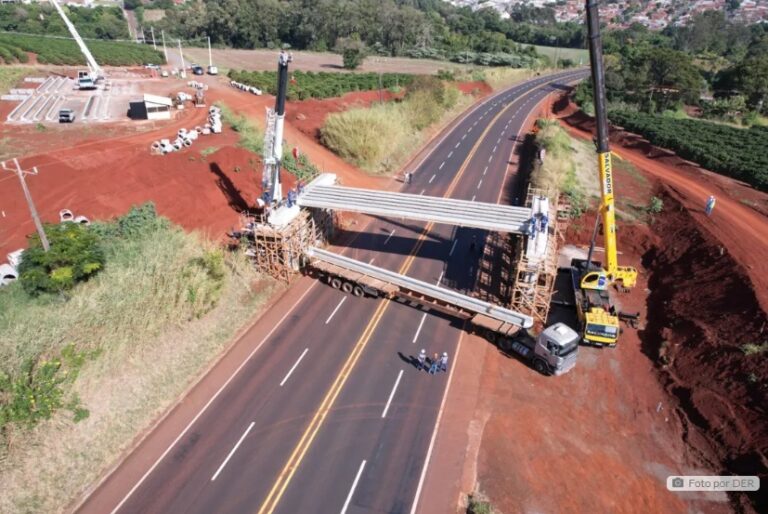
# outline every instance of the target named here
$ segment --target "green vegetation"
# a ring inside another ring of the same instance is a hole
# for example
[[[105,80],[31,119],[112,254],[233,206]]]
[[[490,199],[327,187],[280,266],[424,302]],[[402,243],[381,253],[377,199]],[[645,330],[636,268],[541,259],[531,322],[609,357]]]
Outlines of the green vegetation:
[[[49,252],[43,249],[39,235],[35,233],[30,239],[29,247],[24,253],[24,257],[19,267],[19,280],[24,290],[31,295],[38,295],[42,293],[60,293],[73,287],[77,283],[90,278],[104,267],[105,260],[98,236],[89,228],[76,223],[64,223],[56,225],[48,224],[43,227],[50,244]]]
[[[323,0],[311,2],[304,0],[233,0],[223,3],[218,0],[204,0],[199,2],[190,2],[166,11],[166,17],[155,24],[155,30],[163,29],[167,35],[189,41],[196,40],[204,46],[206,33],[212,37],[212,43],[237,48],[270,48],[289,47],[301,50],[327,51],[334,48],[339,39],[357,37],[371,55],[410,56],[487,64],[522,66],[536,61],[536,49],[518,42],[550,45],[579,46],[584,41],[580,25],[573,24],[564,30],[554,22],[545,28],[538,28],[534,22],[526,23],[503,19],[495,9],[485,8],[474,11],[468,7],[456,7],[440,0],[421,0],[414,2],[399,0]],[[527,32],[547,32],[540,37],[534,37]],[[571,33],[578,41],[570,41],[571,36],[559,37],[566,32]]]
[[[748,356],[752,355],[756,355],[768,352],[768,343],[757,344],[753,343],[748,343],[741,346],[743,353]]]
[[[764,127],[753,127],[747,130],[699,120],[670,118],[629,111],[615,111],[610,113],[611,120],[621,126],[645,137],[653,144],[673,150],[685,159],[689,159],[708,169],[746,182],[763,191],[768,191],[768,153],[764,152],[768,144],[768,129]]]
[[[344,68],[351,70],[357,69],[363,62],[366,55],[366,51],[364,43],[358,38],[340,38],[336,45],[336,51],[342,55]]]
[[[493,514],[494,510],[490,502],[486,500],[482,499],[478,499],[475,495],[469,495],[466,513],[469,514]]]
[[[262,131],[254,125],[244,116],[240,115],[235,115],[228,107],[218,102],[215,105],[221,109],[222,119],[226,124],[230,125],[233,130],[238,133],[240,140],[238,144],[239,146],[257,154],[263,153],[264,139],[264,135]]]
[[[650,200],[649,204],[647,208],[647,211],[652,214],[660,214],[663,210],[663,199],[653,196]]]
[[[369,108],[359,108],[329,115],[321,129],[321,139],[324,144],[342,157],[369,171],[382,173],[394,170],[409,153],[420,139],[419,135],[422,130],[438,121],[457,104],[460,94],[453,86],[433,77],[419,77],[411,85],[403,101],[375,105]]]
[[[6,67],[0,67],[0,94],[5,94],[21,80],[26,76],[30,74],[30,70],[24,68]]]
[[[85,59],[74,40],[41,36],[27,36],[16,34],[0,34],[0,48],[10,49],[14,48],[19,52],[31,52],[36,53],[39,63],[59,65],[85,65]],[[135,65],[149,62],[158,63],[165,63],[162,52],[155,51],[151,47],[132,43],[126,43],[90,40],[86,43],[98,63],[102,65],[122,66]],[[26,53],[23,59],[17,58],[13,61],[26,62]],[[5,57],[0,51],[0,56]]]
[[[557,121],[539,119],[536,123],[537,130],[536,137],[536,144],[542,153],[542,160],[536,163],[530,179],[532,187],[545,191],[547,195],[551,197],[557,192],[561,192],[568,197],[571,208],[570,215],[574,218],[580,217],[587,208],[587,195],[577,176],[576,163],[570,137],[559,125]]]
[[[100,239],[107,263],[101,273],[71,289],[67,299],[51,295],[29,296],[18,282],[0,289],[0,411],[4,425],[0,435],[0,483],[4,484],[0,501],[0,512],[56,512],[99,477],[137,436],[165,411],[261,307],[273,288],[273,282],[258,275],[243,253],[229,254],[195,234],[188,234],[160,216],[150,204],[133,209],[121,218],[89,227]]]
[[[287,96],[288,100],[305,100],[311,98],[322,98],[337,97],[352,91],[365,91],[410,85],[414,79],[415,75],[394,73],[352,73],[312,72],[294,71],[288,87]],[[266,71],[258,71],[252,72],[231,70],[229,76],[232,80],[256,87],[273,95],[277,94],[277,83],[276,72]]]
[[[55,8],[46,2],[21,5],[17,4],[0,4],[0,31],[18,32],[23,33],[70,37],[70,33]],[[97,6],[93,8],[61,5],[83,38],[112,39],[128,39],[129,35],[126,21],[119,7]]]

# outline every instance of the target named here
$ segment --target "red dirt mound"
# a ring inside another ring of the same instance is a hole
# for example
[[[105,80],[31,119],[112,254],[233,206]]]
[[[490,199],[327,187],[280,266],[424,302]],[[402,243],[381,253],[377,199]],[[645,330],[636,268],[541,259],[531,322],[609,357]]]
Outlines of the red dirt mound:
[[[765,419],[768,400],[768,351],[747,355],[745,344],[762,344],[768,341],[768,335],[764,332],[768,318],[759,306],[752,283],[745,271],[714,236],[700,228],[689,212],[683,208],[676,193],[668,187],[658,194],[664,199],[665,212],[652,224],[657,244],[644,255],[644,267],[650,271],[648,306],[648,324],[641,334],[644,353],[659,363],[659,373],[668,393],[678,399],[680,418],[684,427],[683,437],[714,470],[722,470],[722,474],[761,475],[763,481],[768,480],[768,424]],[[750,510],[750,498],[755,509],[764,512],[768,511],[768,491],[764,487],[761,492],[732,496],[740,510]]]

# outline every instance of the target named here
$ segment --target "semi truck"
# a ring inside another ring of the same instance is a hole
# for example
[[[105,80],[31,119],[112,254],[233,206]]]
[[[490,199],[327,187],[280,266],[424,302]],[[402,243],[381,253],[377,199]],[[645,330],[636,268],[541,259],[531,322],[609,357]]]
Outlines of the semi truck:
[[[574,367],[578,356],[579,334],[563,323],[558,323],[548,327],[535,337],[528,332],[533,326],[533,319],[529,316],[441,287],[318,248],[310,248],[303,257],[301,267],[305,274],[321,279],[334,288],[355,296],[398,298],[466,320],[471,330],[483,336],[507,354],[516,354],[539,372],[548,375],[562,375]]]

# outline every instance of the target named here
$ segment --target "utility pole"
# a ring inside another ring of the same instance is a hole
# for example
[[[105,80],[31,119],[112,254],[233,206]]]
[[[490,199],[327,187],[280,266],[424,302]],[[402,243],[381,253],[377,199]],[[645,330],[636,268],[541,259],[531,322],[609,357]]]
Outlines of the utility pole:
[[[168,64],[168,57],[165,40],[164,35],[164,30],[161,30],[162,43],[164,56],[166,61],[166,64]]]
[[[15,173],[19,179],[32,217],[43,247],[46,252],[49,251],[50,247],[49,243],[40,220],[30,192],[26,184],[25,178],[25,174],[30,174],[37,175],[38,173],[37,167],[32,168],[32,170],[22,170],[17,158],[13,158],[13,163],[14,167],[12,168],[7,165],[5,160],[1,164],[3,169]]]
[[[152,42],[154,50],[158,50],[157,49],[154,32],[154,28],[152,25],[150,28],[151,30]]]

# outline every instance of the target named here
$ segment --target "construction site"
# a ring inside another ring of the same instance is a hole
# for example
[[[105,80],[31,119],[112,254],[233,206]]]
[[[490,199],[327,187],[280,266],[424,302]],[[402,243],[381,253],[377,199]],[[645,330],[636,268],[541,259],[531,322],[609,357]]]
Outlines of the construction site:
[[[274,97],[219,75],[211,57],[206,75],[189,78],[179,42],[178,67],[101,68],[61,9],[54,3],[84,54],[88,69],[60,68],[26,77],[0,101],[2,147],[0,241],[0,286],[17,282],[27,240],[45,224],[107,220],[151,200],[160,214],[187,231],[198,231],[220,248],[244,255],[275,292],[265,311],[253,314],[215,364],[204,364],[185,386],[191,401],[156,406],[138,434],[111,448],[114,459],[88,471],[86,483],[72,483],[65,510],[76,512],[250,510],[309,512],[313,505],[356,505],[361,511],[466,512],[469,495],[488,498],[499,512],[761,512],[766,503],[765,488],[743,492],[676,492],[666,482],[671,476],[734,475],[768,477],[768,431],[763,404],[768,373],[764,357],[768,275],[761,249],[768,251],[768,195],[698,167],[608,123],[596,6],[589,14],[591,68],[549,72],[499,91],[483,91],[467,110],[434,131],[426,145],[392,176],[370,176],[326,148],[317,134],[328,114],[385,102],[381,91],[349,93],[346,99],[287,101],[290,68],[301,66],[301,53],[276,52],[277,93]],[[583,214],[566,191],[532,186],[531,175],[550,162],[534,127],[540,117],[569,134],[573,155],[580,144],[590,155],[589,209]],[[581,79],[594,83],[595,116],[587,116],[570,102],[569,89]],[[428,362],[450,355],[451,371],[425,385],[419,353],[426,349]],[[258,154],[224,113],[228,110],[263,129]],[[317,172],[299,178],[286,169],[285,155],[292,152],[315,163]],[[255,425],[259,439],[241,462],[235,452]],[[23,466],[0,474],[9,485],[21,483]],[[663,199],[664,211],[651,216],[644,210],[651,198]],[[228,390],[220,407],[214,400],[232,379],[241,395]],[[713,217],[703,207],[713,191],[719,198]],[[383,388],[376,377],[384,372],[398,376],[390,394],[388,374]],[[194,506],[179,490],[198,490]],[[345,490],[333,492],[332,476],[344,481]],[[395,395],[401,379],[407,400]],[[354,470],[339,463],[354,456]],[[277,395],[293,386],[290,400]],[[226,470],[238,472],[214,483]]]

